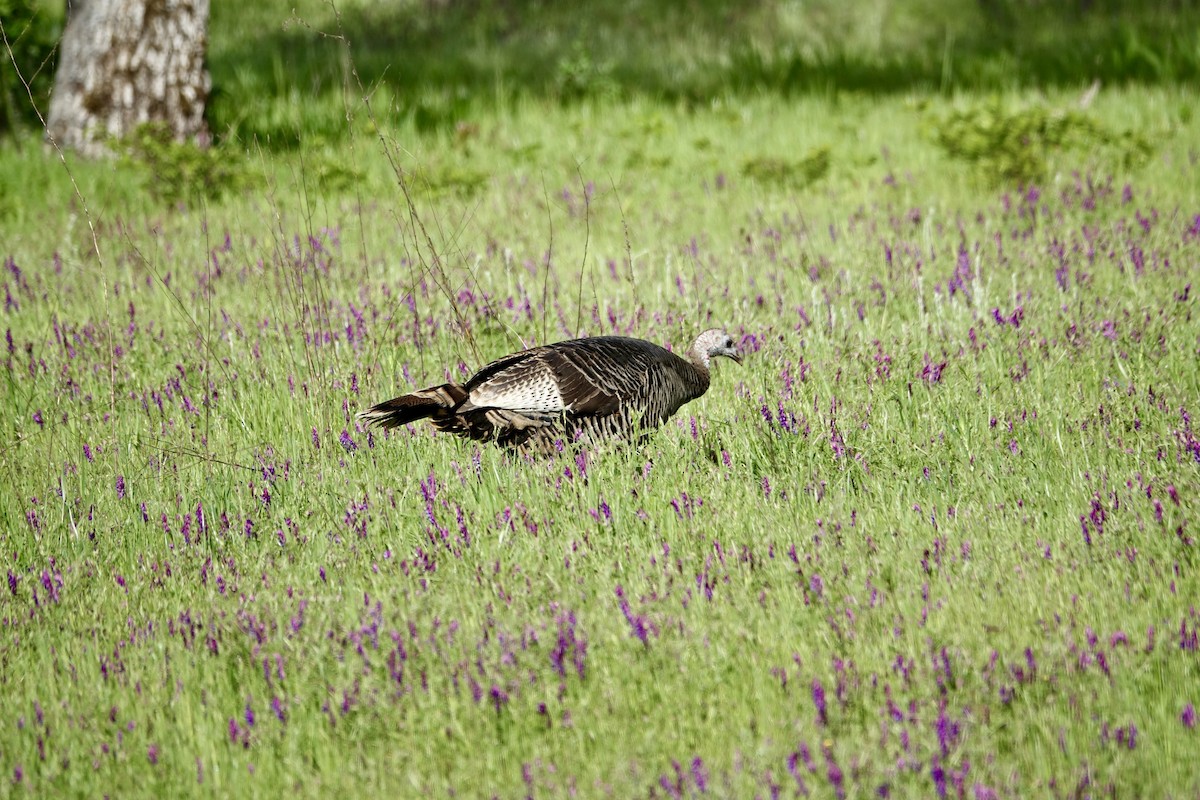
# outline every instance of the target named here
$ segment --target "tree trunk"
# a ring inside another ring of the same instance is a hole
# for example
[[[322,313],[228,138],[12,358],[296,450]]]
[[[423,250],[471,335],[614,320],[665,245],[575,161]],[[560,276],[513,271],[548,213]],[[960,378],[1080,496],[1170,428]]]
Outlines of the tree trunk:
[[[126,136],[143,123],[163,123],[177,141],[192,140],[206,145],[209,137],[203,114],[211,83],[204,61],[210,0],[73,0],[60,50],[58,67],[47,120],[47,139],[90,156],[106,154],[105,138]]]

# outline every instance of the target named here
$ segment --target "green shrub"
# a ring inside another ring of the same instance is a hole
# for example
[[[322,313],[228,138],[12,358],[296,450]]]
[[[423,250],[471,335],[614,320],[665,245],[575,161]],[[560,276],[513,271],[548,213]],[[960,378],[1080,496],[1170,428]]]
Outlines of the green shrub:
[[[610,63],[596,61],[581,42],[577,41],[570,51],[561,56],[555,69],[554,86],[560,99],[569,101],[590,97],[611,97],[617,93],[617,85],[612,75],[613,71]]]
[[[129,136],[114,142],[114,147],[127,164],[142,172],[144,188],[157,200],[170,204],[198,199],[214,199],[243,183],[247,177],[246,167],[238,156],[229,149],[217,147],[204,148],[194,143],[175,141],[165,123],[147,123],[140,126]]]
[[[0,0],[0,23],[3,27],[4,36],[11,51],[11,59],[7,49],[0,49],[0,136],[24,125],[36,125],[38,121],[34,108],[30,103],[30,93],[44,114],[48,103],[54,75],[54,61],[52,56],[62,28],[61,20],[26,0]]]
[[[431,161],[421,165],[409,173],[410,183],[419,191],[437,195],[452,194],[466,196],[472,196],[485,186],[489,178],[488,174],[465,164],[454,162]]]
[[[1039,180],[1047,173],[1049,156],[1056,152],[1078,148],[1091,150],[1102,149],[1115,154],[1121,166],[1131,167],[1142,163],[1152,150],[1150,140],[1142,133],[1130,131],[1115,132],[1081,110],[1051,108],[1035,105],[1012,109],[997,97],[984,102],[953,110],[934,120],[934,138],[947,154],[975,165],[987,181],[995,183],[1028,183]]]
[[[810,151],[800,160],[791,160],[773,157],[757,157],[746,160],[742,166],[742,175],[759,181],[794,188],[802,188],[815,182],[827,174],[830,166],[830,149],[826,147],[819,147]]]

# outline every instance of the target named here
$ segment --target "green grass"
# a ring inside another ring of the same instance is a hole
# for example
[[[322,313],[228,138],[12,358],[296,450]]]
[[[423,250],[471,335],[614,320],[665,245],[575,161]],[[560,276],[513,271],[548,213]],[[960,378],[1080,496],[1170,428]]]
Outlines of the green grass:
[[[294,146],[301,138],[339,139],[363,120],[348,125],[344,89],[361,83],[375,95],[379,116],[430,130],[450,130],[474,114],[502,109],[521,97],[572,103],[585,99],[640,98],[705,109],[716,98],[760,92],[783,95],[900,94],[908,92],[1005,91],[1023,87],[1083,87],[1098,79],[1104,85],[1195,85],[1200,77],[1200,9],[1192,0],[1163,4],[1120,0],[1076,6],[1015,0],[965,4],[946,0],[782,3],[655,2],[562,4],[535,2],[386,2],[329,4],[310,0],[292,5],[295,15],[282,21],[276,9],[219,3],[213,5],[211,62],[215,89],[208,116],[218,136],[280,147]]]
[[[12,795],[143,795],[722,796],[834,794],[910,796],[972,796],[1190,796],[1200,790],[1191,762],[1199,734],[1184,719],[1200,700],[1195,527],[1200,464],[1195,277],[1200,254],[1196,95],[1187,85],[1105,89],[1081,112],[1078,87],[1041,92],[782,95],[757,88],[700,104],[651,92],[562,98],[526,91],[489,106],[473,98],[451,125],[426,125],[377,98],[374,121],[354,99],[354,123],[319,137],[326,101],[290,122],[295,140],[279,151],[231,136],[239,179],[215,196],[155,192],[153,174],[186,175],[199,164],[185,149],[95,165],[55,158],[31,142],[0,146],[0,182],[33,190],[0,200],[6,334],[0,532],[10,591],[0,590],[0,780]],[[617,330],[679,347],[712,323],[741,336],[746,365],[719,363],[711,389],[642,446],[527,461],[415,427],[384,435],[355,427],[357,409],[531,343]],[[1078,119],[1071,140],[987,138],[998,113],[1015,120]],[[214,10],[214,72],[235,42]],[[1013,185],[1008,163],[1032,164],[1036,188]],[[407,175],[419,220],[411,217],[391,161]]]

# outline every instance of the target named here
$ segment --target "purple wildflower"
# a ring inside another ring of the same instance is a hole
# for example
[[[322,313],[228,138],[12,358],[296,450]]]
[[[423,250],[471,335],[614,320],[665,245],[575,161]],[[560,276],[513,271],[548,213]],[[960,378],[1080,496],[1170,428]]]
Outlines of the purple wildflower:
[[[1196,728],[1197,716],[1195,708],[1192,703],[1188,703],[1184,708],[1180,716],[1180,719],[1183,725],[1190,730]]]
[[[621,585],[615,587],[615,593],[619,601],[619,606],[631,629],[631,634],[645,645],[647,646],[651,633],[657,634],[655,627],[644,616],[634,613]]]
[[[835,760],[830,748],[827,745],[823,750],[827,765],[827,777],[830,783],[834,788],[836,799],[843,800],[846,796],[844,785],[844,774],[842,770]]]
[[[498,685],[494,684],[491,688],[489,694],[497,714],[499,714],[501,710],[507,703],[509,699],[508,693]]]
[[[690,771],[694,782],[699,792],[704,793],[707,791],[708,779],[708,772],[699,756],[697,756],[692,760]]]
[[[794,750],[787,759],[786,766],[788,772],[796,782],[798,792],[803,795],[808,795],[807,787],[798,768],[798,763],[800,759],[800,753]]]
[[[1131,722],[1128,726],[1116,729],[1116,739],[1119,744],[1123,744],[1130,750],[1136,749],[1136,742],[1138,731],[1136,725]]]
[[[924,364],[922,369],[918,374],[918,378],[931,385],[939,383],[942,378],[943,372],[947,365],[947,361],[935,362],[931,360],[928,353],[924,353]]]
[[[822,685],[818,679],[814,678],[812,684],[812,697],[817,713],[817,721],[822,726],[827,725],[828,721],[825,693]]]
[[[948,294],[952,297],[958,292],[963,292],[965,296],[967,292],[966,284],[974,277],[970,262],[969,255],[965,247],[960,245],[956,261],[955,269],[947,283]]]
[[[1068,287],[1068,280],[1069,270],[1065,264],[1061,264],[1055,271],[1055,278],[1060,290],[1065,292]]]
[[[931,766],[931,777],[934,783],[938,797],[943,798],[947,796],[946,774],[943,768],[938,760],[934,758],[934,762]]]
[[[115,482],[115,491],[118,500],[124,500],[126,493],[125,479],[123,475],[117,475]]]
[[[1200,649],[1200,626],[1194,626],[1189,634],[1186,618],[1181,621],[1179,636],[1181,650],[1194,652]]]
[[[952,720],[947,713],[945,701],[943,701],[936,722],[936,730],[938,742],[943,757],[948,756],[951,748],[959,736],[960,726]]]

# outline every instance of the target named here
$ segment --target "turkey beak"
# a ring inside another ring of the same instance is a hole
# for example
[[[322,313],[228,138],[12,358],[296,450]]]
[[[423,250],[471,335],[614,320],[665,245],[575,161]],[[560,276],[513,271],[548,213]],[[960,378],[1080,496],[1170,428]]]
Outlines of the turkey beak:
[[[726,349],[723,354],[738,364],[741,365],[743,361],[742,353],[735,347],[731,347]]]

